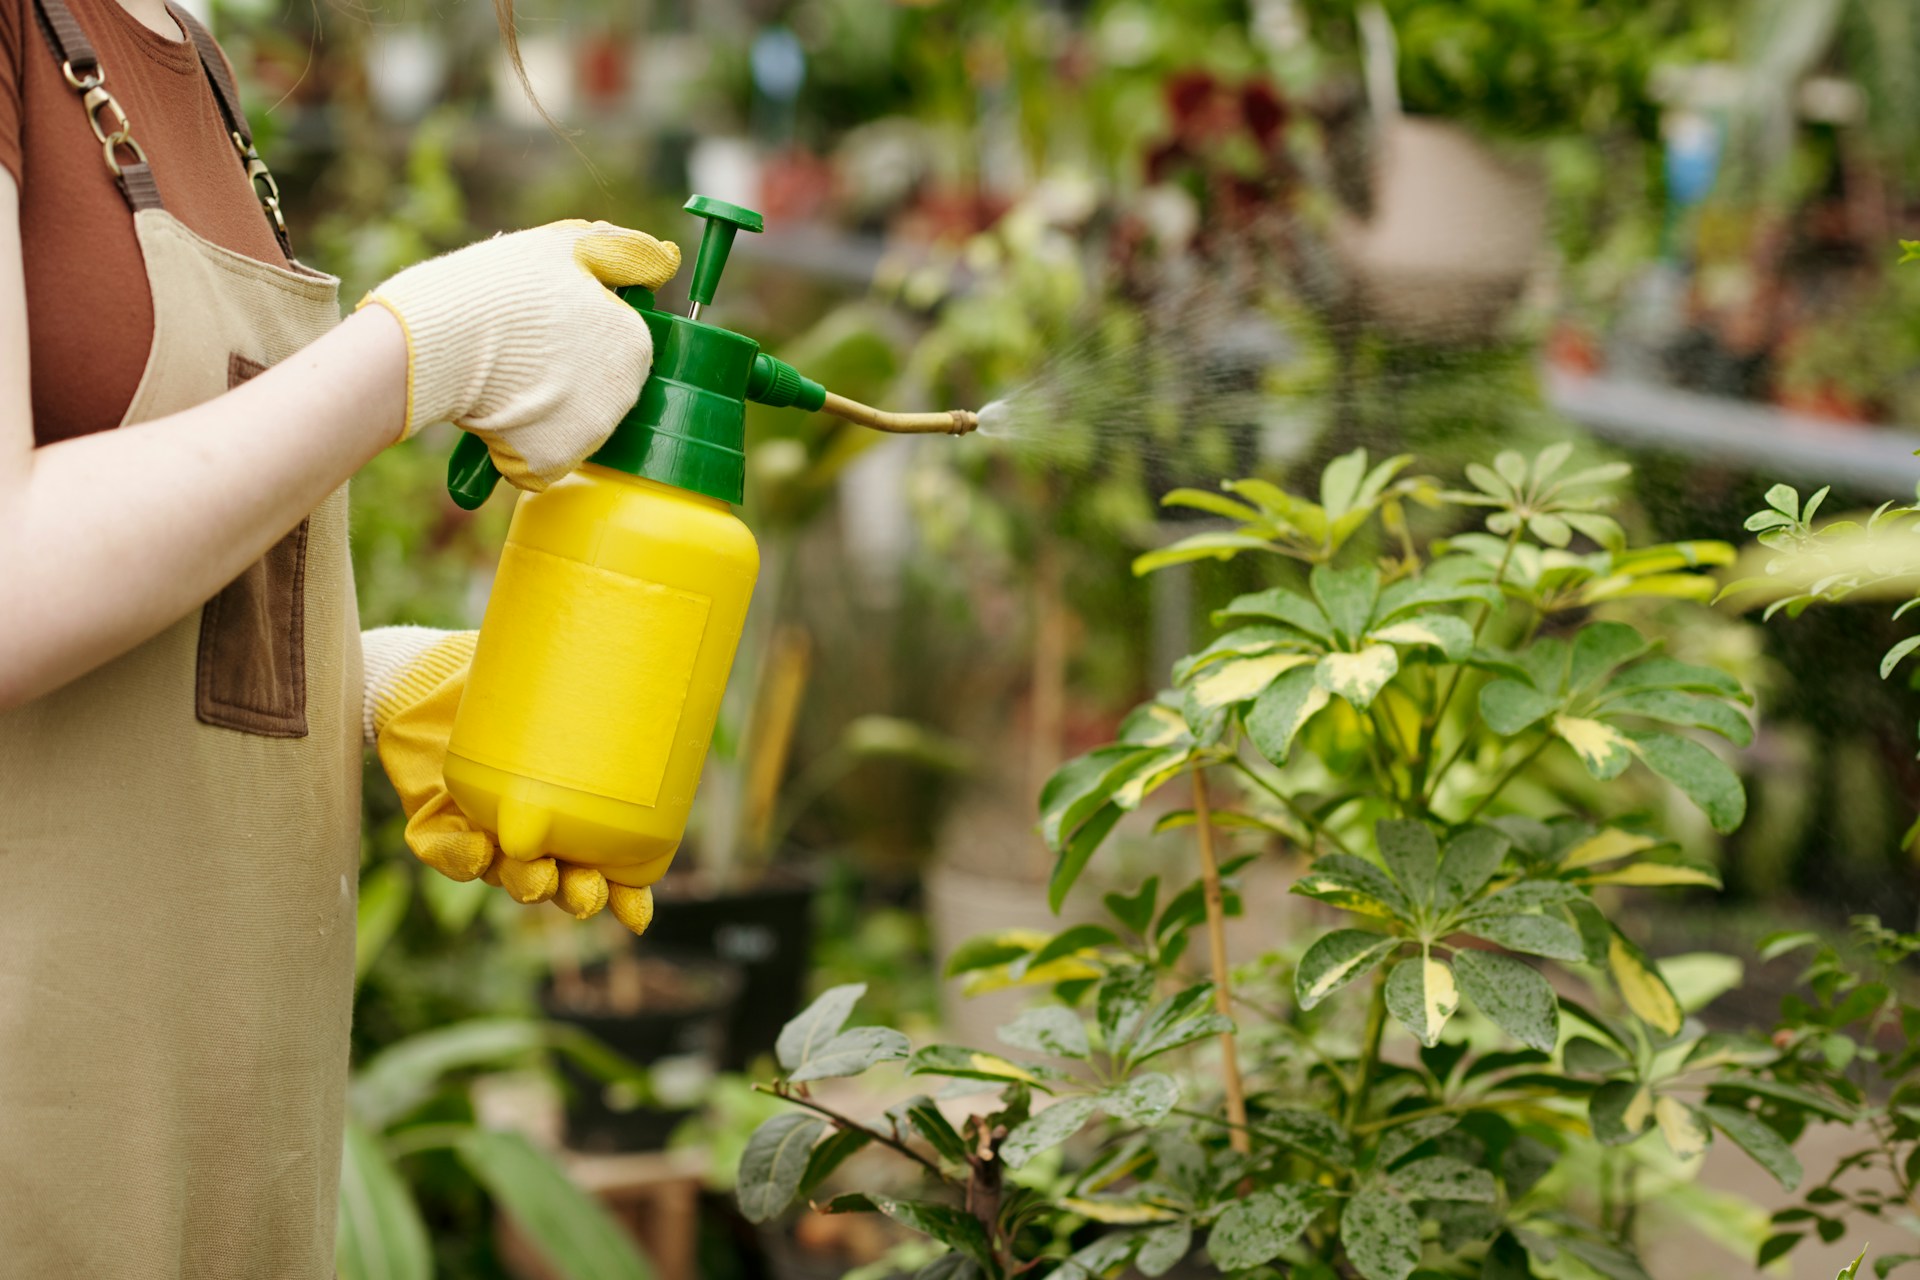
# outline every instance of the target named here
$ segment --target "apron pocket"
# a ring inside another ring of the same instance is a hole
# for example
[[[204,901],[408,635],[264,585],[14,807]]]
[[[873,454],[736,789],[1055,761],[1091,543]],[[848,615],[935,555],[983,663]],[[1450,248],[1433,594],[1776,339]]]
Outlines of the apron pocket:
[[[304,581],[309,522],[305,520],[203,607],[197,657],[195,714],[201,722],[263,736],[293,738],[307,736],[304,636]],[[263,370],[259,363],[235,352],[228,363],[230,388]]]

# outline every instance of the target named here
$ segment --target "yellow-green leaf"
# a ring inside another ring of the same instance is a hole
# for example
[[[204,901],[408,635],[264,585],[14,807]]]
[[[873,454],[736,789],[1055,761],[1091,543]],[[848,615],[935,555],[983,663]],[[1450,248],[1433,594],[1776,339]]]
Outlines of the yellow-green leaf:
[[[1690,1159],[1700,1154],[1709,1142],[1710,1132],[1707,1126],[1693,1110],[1677,1098],[1662,1095],[1654,1105],[1654,1115],[1664,1140],[1675,1156],[1683,1160]]]
[[[1316,661],[1312,656],[1294,653],[1276,653],[1227,661],[1192,683],[1192,694],[1201,710],[1209,710],[1255,697],[1282,672]]]
[[[1143,747],[1157,747],[1170,745],[1188,733],[1188,727],[1183,717],[1177,710],[1162,704],[1154,704],[1141,711],[1141,720],[1151,722],[1152,727],[1144,737],[1137,736],[1131,740]]]
[[[1570,745],[1593,777],[1604,780],[1618,776],[1629,764],[1633,756],[1633,746],[1626,737],[1605,723],[1585,718],[1556,715],[1552,720],[1553,731]]]
[[[1175,1211],[1140,1202],[1118,1202],[1088,1199],[1077,1197],[1064,1197],[1061,1202],[1063,1207],[1093,1221],[1116,1225],[1122,1225],[1171,1220],[1179,1216]]]
[[[1329,654],[1320,660],[1319,679],[1321,686],[1331,693],[1342,697],[1359,709],[1365,709],[1380,690],[1398,671],[1398,656],[1393,647],[1387,644],[1372,644],[1356,654]]]
[[[1646,1126],[1655,1107],[1654,1096],[1647,1086],[1641,1085],[1636,1091],[1622,1114],[1623,1123],[1629,1133],[1638,1133]]]
[[[1645,1022],[1668,1035],[1676,1034],[1681,1029],[1683,1014],[1679,1002],[1646,955],[1616,930],[1609,944],[1609,967],[1630,1009]]]
[[[1572,847],[1562,861],[1562,866],[1569,869],[1610,861],[1656,847],[1660,842],[1652,837],[1626,832],[1613,828],[1605,828],[1593,836]]]
[[[1643,887],[1696,886],[1719,888],[1722,883],[1719,876],[1707,868],[1681,863],[1642,861],[1589,877],[1584,882],[1591,885],[1606,884]]]

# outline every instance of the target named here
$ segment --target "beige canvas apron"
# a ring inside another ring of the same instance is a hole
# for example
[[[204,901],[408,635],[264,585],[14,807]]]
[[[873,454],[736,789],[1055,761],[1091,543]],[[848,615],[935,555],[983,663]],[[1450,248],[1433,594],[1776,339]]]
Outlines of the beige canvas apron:
[[[135,650],[0,720],[0,1276],[102,1279],[157,1277],[312,1278],[330,1276],[352,991],[362,684],[342,488],[222,595]],[[112,125],[117,110],[88,98],[134,216],[154,305],[153,343],[126,424],[202,404],[314,340],[339,319],[334,279],[256,262],[201,239],[161,207],[143,158]],[[82,90],[99,68],[60,0],[43,0],[42,29]]]

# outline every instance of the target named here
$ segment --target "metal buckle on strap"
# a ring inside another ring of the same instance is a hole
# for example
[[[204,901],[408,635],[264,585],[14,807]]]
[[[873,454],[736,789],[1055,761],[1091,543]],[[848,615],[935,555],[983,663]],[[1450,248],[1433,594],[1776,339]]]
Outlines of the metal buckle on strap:
[[[104,88],[97,73],[91,86],[86,90],[83,100],[91,130],[102,146],[107,167],[116,177],[122,174],[122,165],[117,153],[120,148],[127,148],[138,162],[145,163],[146,157],[142,148],[131,136],[129,119],[112,94]],[[109,129],[101,122],[102,109],[111,113],[115,127]]]
[[[98,87],[102,82],[104,77],[96,62],[92,69],[83,75],[77,74],[71,60],[63,60],[61,68],[63,76],[69,85],[78,91],[85,92]]]
[[[275,179],[257,150],[237,130],[230,133],[230,137],[245,166],[246,175],[254,187],[257,199],[270,218],[277,232],[284,238],[287,230],[282,211],[279,188]]]

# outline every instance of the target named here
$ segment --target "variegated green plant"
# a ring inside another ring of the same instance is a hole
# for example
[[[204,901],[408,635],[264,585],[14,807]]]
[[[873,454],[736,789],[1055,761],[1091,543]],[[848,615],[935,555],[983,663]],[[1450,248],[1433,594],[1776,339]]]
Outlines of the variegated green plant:
[[[1607,915],[1620,888],[1717,888],[1717,878],[1634,814],[1670,783],[1725,831],[1745,812],[1739,777],[1699,732],[1742,746],[1751,736],[1744,691],[1724,673],[1666,658],[1632,626],[1589,609],[1637,595],[1705,599],[1715,586],[1700,570],[1732,557],[1721,543],[1630,549],[1598,486],[1623,474],[1615,463],[1568,471],[1571,449],[1556,445],[1530,461],[1508,453],[1469,472],[1472,492],[1402,477],[1411,460],[1342,456],[1319,478],[1317,503],[1259,481],[1169,497],[1232,522],[1142,558],[1136,568],[1248,554],[1274,569],[1272,586],[1232,599],[1214,615],[1221,634],[1175,666],[1172,685],[1126,717],[1114,741],[1065,764],[1042,791],[1039,831],[1056,856],[1048,898],[1058,911],[1130,812],[1154,807],[1158,829],[1190,829],[1198,865],[1163,895],[1159,878],[1104,898],[1108,918],[1047,933],[1005,930],[968,943],[948,965],[979,988],[1023,986],[1051,997],[1000,1031],[1003,1048],[908,1047],[873,1030],[842,1031],[848,1009],[826,998],[808,1014],[826,1048],[788,1055],[772,1090],[801,1109],[763,1128],[742,1168],[743,1204],[758,1218],[827,1189],[827,1174],[851,1148],[887,1144],[915,1162],[931,1189],[906,1200],[871,1194],[825,1201],[828,1211],[878,1211],[948,1247],[923,1280],[1160,1275],[1185,1258],[1223,1274],[1307,1279],[1526,1278],[1559,1254],[1624,1280],[1643,1276],[1619,1215],[1588,1222],[1541,1180],[1571,1142],[1624,1140],[1648,1117],[1684,1155],[1721,1133],[1769,1163],[1748,1095],[1715,1095],[1710,1106],[1681,1091],[1722,1061],[1673,1066],[1700,1034],[1653,958]],[[1238,879],[1275,838],[1310,860],[1292,890],[1346,914],[1312,939],[1276,939],[1263,962],[1238,975],[1225,967],[1221,922],[1242,909]],[[813,1076],[889,1067],[978,1082],[996,1090],[994,1104],[956,1116],[920,1097],[871,1122],[828,1107],[809,1092]],[[1576,978],[1608,994],[1592,1009],[1565,999]],[[1465,1022],[1511,1045],[1470,1052]],[[1071,1145],[1058,1174],[1040,1154]]]

